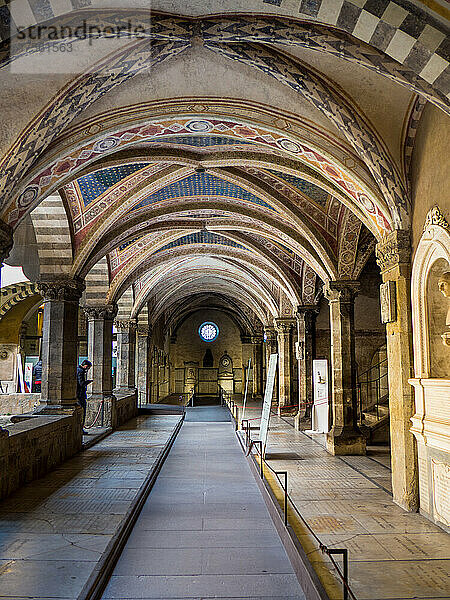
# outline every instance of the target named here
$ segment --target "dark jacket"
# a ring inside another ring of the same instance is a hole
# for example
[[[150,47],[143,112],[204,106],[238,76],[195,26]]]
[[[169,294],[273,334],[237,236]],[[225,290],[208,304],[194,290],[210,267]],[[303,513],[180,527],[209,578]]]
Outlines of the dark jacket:
[[[40,360],[34,365],[33,370],[33,379],[35,383],[41,383],[42,377],[42,361]]]
[[[77,367],[77,399],[80,401],[86,400],[87,396],[87,387],[88,383],[86,370],[79,365]]]

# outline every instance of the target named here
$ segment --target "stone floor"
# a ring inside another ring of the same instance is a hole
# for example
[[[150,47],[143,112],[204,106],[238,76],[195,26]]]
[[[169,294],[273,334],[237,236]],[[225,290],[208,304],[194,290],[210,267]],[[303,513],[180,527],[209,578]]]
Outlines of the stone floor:
[[[104,599],[172,599],[250,599],[305,600],[304,596],[238,441],[225,408],[206,407],[188,408],[185,421],[127,543],[103,596]]]
[[[318,440],[314,440],[303,433],[295,431],[289,421],[272,414],[267,447],[269,465],[276,470],[287,470],[289,474],[289,493],[303,516],[324,544],[330,547],[343,547],[349,550],[349,567],[351,587],[358,600],[450,598],[450,536],[419,514],[407,513],[392,502],[390,478],[389,456],[384,448],[370,448],[368,457],[335,457],[328,454]],[[300,539],[331,599],[342,598],[342,588],[334,574],[334,568],[317,548],[317,544],[304,526],[296,524]],[[256,418],[262,410],[250,404],[245,417]],[[250,423],[255,427],[260,421],[256,419]],[[257,431],[252,431],[253,438],[257,438]]]
[[[134,419],[89,449],[82,452],[43,478],[31,483],[0,503],[0,598],[18,599],[23,598],[76,598],[80,592],[105,548],[125,515],[149,471],[180,420],[180,415],[172,416],[147,416]]]

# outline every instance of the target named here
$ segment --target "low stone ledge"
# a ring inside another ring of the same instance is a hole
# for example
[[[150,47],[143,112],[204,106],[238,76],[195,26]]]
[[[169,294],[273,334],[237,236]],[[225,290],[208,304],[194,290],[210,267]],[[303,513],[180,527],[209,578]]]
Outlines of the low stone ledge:
[[[42,476],[78,452],[81,448],[81,409],[75,408],[70,415],[31,415],[28,419],[8,425],[5,429],[8,435],[3,434],[0,438],[0,499],[4,498],[23,485]]]
[[[27,413],[33,410],[40,403],[41,395],[40,393],[17,393],[13,394],[0,394],[0,414],[5,415],[14,415]]]
[[[115,399],[112,405],[112,424],[113,428],[119,427],[138,414],[137,395],[137,389],[130,392],[123,392],[116,390],[118,391],[114,391]]]

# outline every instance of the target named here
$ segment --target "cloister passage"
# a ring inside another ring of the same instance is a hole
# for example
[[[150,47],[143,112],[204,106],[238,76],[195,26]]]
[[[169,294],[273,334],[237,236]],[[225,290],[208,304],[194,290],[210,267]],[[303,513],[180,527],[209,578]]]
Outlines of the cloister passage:
[[[258,467],[257,455],[240,456],[242,418],[257,439],[266,384],[273,379],[266,479],[258,488],[274,521],[282,492],[271,469],[287,472],[292,500],[290,530],[277,529],[284,546],[267,573],[268,587],[245,588],[247,597],[274,596],[272,582],[279,584],[278,597],[320,593],[336,599],[343,591],[328,548],[348,549],[353,593],[360,598],[442,598],[450,596],[447,576],[450,473],[450,202],[448,193],[449,85],[448,5],[442,0],[209,0],[108,3],[98,0],[11,0],[0,4],[0,493],[2,522],[0,538],[0,597],[99,597],[106,591],[93,580],[102,570],[110,540],[117,559],[131,529],[123,519],[139,499],[145,482],[162,469],[153,490],[161,489],[170,469],[191,469],[177,450],[198,431],[199,465],[235,463],[236,475]],[[22,577],[16,544],[25,544],[28,561],[46,530],[47,512],[53,513],[54,541],[78,558],[65,574],[76,583],[63,596],[56,575],[37,584],[40,557]],[[189,565],[192,588],[171,588],[176,597],[206,597],[219,593],[220,572],[211,573],[211,588],[194,586],[195,569],[212,569],[214,552],[181,552],[170,546],[182,564]],[[252,559],[244,551],[239,566],[223,544],[223,565],[244,579],[254,567],[264,582],[263,540],[256,525],[247,527],[257,546]],[[239,429],[209,421],[209,409],[226,400]],[[184,406],[206,415],[198,425],[187,416],[169,453]],[[215,457],[207,448],[215,432],[233,452]],[[160,547],[144,546],[156,562],[144,560],[150,578],[164,557]],[[298,563],[289,550],[286,531],[296,537]],[[183,501],[174,479],[166,498]],[[284,551],[289,555],[288,571],[277,570]],[[99,536],[83,547],[77,535]],[[304,592],[288,587],[296,574]],[[18,537],[11,548],[9,519]],[[241,594],[231,585],[222,598]],[[151,491],[143,515],[155,505]],[[276,355],[276,370],[270,374],[270,355]],[[78,513],[79,525],[62,515]],[[139,539],[141,516],[132,535]]]

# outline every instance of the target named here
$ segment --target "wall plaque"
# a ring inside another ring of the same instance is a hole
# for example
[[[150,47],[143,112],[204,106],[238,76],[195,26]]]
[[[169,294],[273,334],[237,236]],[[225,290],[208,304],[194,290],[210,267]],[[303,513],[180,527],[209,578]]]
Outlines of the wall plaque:
[[[381,315],[381,319],[382,323],[388,323],[396,321],[397,317],[396,310],[396,285],[394,281],[388,281],[380,285],[380,293]]]

